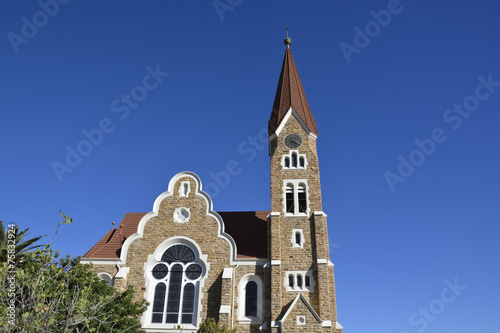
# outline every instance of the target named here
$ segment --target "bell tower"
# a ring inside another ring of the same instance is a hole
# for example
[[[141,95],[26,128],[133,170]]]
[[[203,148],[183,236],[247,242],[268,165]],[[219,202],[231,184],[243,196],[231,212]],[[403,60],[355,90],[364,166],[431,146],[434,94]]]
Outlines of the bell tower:
[[[318,133],[316,122],[312,115],[290,48],[291,40],[288,36],[284,41],[286,49],[268,129],[271,173],[271,212],[268,218],[268,248],[271,267],[271,281],[270,324],[272,332],[303,331],[342,332],[342,328],[337,321],[333,267],[329,255],[327,219],[322,206],[319,166],[316,144]]]

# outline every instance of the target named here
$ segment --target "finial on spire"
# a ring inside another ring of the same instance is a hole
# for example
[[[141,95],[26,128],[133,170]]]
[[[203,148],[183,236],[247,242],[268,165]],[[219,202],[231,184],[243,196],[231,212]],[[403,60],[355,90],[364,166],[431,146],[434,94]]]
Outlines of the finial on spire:
[[[292,41],[288,36],[288,26],[286,26],[286,40],[285,38],[284,43],[287,47],[288,48]]]
[[[115,222],[113,220],[112,225],[112,229],[114,229]]]

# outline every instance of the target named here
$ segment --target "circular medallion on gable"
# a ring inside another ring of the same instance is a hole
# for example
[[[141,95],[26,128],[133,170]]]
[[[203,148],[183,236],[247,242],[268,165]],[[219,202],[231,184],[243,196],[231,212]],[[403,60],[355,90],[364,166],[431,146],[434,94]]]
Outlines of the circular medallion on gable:
[[[174,222],[183,223],[188,222],[190,217],[190,210],[189,208],[181,207],[180,208],[176,208],[173,218],[174,218]]]

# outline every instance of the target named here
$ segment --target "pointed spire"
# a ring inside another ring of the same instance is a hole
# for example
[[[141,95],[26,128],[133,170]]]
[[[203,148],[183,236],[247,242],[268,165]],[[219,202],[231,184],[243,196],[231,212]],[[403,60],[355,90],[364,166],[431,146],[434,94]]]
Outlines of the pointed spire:
[[[290,107],[294,108],[302,120],[311,132],[316,135],[318,134],[315,120],[312,115],[294,60],[290,48],[291,40],[288,36],[288,26],[287,29],[287,36],[284,41],[286,48],[284,59],[281,71],[276,94],[271,116],[269,123],[268,133],[270,137],[276,130],[285,116]]]

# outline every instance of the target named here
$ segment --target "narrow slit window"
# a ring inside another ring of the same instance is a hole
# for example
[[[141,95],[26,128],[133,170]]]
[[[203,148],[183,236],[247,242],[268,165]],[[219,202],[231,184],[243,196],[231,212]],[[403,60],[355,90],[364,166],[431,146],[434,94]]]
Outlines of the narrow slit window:
[[[297,277],[297,286],[298,288],[302,288],[302,277],[303,276],[299,275]]]
[[[306,167],[305,166],[305,161],[304,157],[300,157],[299,160],[299,166],[302,168]]]
[[[297,166],[297,155],[298,154],[294,153],[292,155],[292,167],[296,168]]]
[[[295,235],[295,244],[300,246],[301,244],[301,234],[300,232],[296,232]]]
[[[289,287],[292,288],[294,287],[294,277],[293,275],[289,275],[288,279]]]
[[[311,285],[310,281],[310,277],[311,276],[307,275],[305,277],[305,287],[310,287]]]
[[[285,162],[284,165],[285,163],[285,168],[290,168],[290,158],[286,157],[284,161]]]

